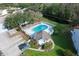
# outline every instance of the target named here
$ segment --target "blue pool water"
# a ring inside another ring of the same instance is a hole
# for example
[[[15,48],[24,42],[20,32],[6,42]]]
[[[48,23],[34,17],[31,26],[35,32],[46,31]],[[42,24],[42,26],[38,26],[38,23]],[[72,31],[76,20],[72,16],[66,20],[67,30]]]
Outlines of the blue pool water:
[[[39,32],[48,28],[48,26],[44,25],[38,25],[37,27],[33,28],[33,31],[38,32]]]

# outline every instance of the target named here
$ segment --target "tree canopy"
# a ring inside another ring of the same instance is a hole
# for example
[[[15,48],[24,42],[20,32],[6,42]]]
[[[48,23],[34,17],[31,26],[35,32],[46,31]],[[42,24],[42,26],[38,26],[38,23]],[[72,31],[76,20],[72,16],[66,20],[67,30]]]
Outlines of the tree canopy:
[[[24,9],[22,8],[30,9],[36,11],[42,12],[44,16],[44,14],[45,14],[55,17],[60,18],[60,21],[63,21],[61,19],[65,20],[69,20],[74,21],[72,20],[77,19],[78,21],[79,17],[79,4],[75,4],[74,2],[74,4],[70,3],[66,4],[67,3],[61,3],[55,4],[57,3],[52,4],[44,3],[45,4],[39,3],[40,4],[34,3],[29,4],[27,3],[15,3],[11,4],[0,4],[0,7],[18,7]],[[57,19],[56,18],[56,20],[57,20]]]
[[[17,14],[8,15],[10,16],[6,17],[6,19],[4,23],[5,28],[11,29],[19,26],[20,24],[25,22],[26,21],[29,23],[33,23],[34,22],[33,18],[28,14],[30,13],[15,13]]]

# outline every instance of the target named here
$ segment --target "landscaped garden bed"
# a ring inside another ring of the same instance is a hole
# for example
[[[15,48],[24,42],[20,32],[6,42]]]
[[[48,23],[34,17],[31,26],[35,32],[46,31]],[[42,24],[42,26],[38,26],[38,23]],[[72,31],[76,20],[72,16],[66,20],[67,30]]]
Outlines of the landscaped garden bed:
[[[39,46],[37,41],[33,39],[31,39],[31,41],[29,43],[31,48],[38,49]]]
[[[46,42],[43,46],[42,44],[42,49],[46,51],[50,51],[52,48],[53,44],[50,40],[49,42]]]

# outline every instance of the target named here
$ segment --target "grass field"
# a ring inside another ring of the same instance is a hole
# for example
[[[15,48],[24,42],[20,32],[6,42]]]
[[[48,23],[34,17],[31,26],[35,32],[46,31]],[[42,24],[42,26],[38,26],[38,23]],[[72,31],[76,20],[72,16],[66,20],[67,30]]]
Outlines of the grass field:
[[[43,22],[47,22],[51,24],[52,26],[52,24],[56,25],[54,29],[55,31],[56,32],[52,35],[51,35],[53,40],[55,44],[55,48],[51,51],[47,52],[41,52],[29,50],[24,51],[22,55],[27,56],[57,56],[58,55],[59,56],[63,54],[62,51],[66,49],[67,49],[74,53],[74,51],[72,43],[69,37],[68,36],[70,35],[66,34],[65,36],[64,30],[65,32],[69,27],[69,25],[57,23],[58,22],[54,22],[50,20],[43,18]]]

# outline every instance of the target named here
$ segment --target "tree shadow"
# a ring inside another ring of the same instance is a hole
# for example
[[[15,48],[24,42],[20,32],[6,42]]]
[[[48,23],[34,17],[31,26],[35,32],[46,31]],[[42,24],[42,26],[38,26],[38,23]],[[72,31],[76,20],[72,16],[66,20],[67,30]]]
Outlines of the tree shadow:
[[[57,55],[60,56],[64,56],[64,54],[62,50],[60,49],[58,50],[56,50]]]

